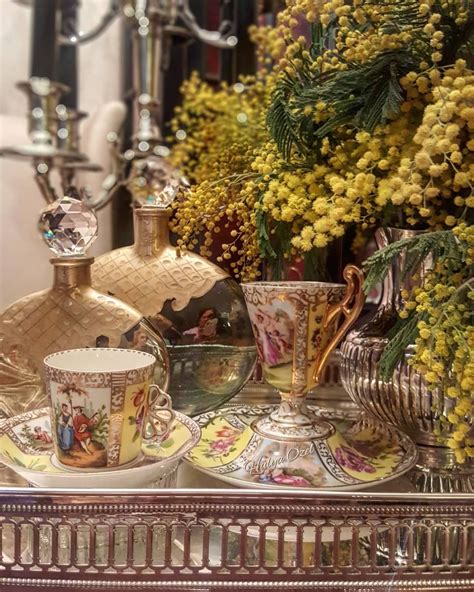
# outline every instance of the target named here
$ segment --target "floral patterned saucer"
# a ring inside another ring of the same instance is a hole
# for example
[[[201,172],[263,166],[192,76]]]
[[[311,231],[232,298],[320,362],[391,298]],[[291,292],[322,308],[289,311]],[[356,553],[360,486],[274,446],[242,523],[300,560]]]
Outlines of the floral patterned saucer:
[[[416,460],[416,447],[406,435],[359,412],[350,417],[346,411],[311,409],[331,422],[335,429],[331,436],[309,442],[279,441],[267,439],[251,427],[257,418],[270,413],[275,407],[267,405],[243,406],[231,405],[216,411],[205,413],[195,418],[202,430],[201,441],[187,455],[186,460],[197,469],[238,487],[289,488],[314,488],[322,490],[358,490],[381,484],[401,476],[413,466]]]
[[[51,422],[48,408],[42,408],[7,419],[0,423],[0,462],[9,467],[34,486],[52,488],[137,488],[144,487],[170,473],[178,462],[196,445],[200,437],[200,429],[195,421],[176,411],[176,417],[169,438],[159,445],[144,443],[142,447],[142,456],[131,466],[114,470],[81,472],[68,470],[57,464],[51,434]]]

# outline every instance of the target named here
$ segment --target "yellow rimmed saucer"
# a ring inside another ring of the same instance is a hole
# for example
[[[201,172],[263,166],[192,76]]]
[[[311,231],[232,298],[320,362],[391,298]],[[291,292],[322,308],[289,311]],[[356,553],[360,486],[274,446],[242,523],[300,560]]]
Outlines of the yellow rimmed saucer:
[[[254,428],[257,419],[270,414],[276,407],[268,405],[230,405],[215,411],[205,413],[195,418],[202,431],[200,442],[188,454],[185,460],[200,471],[238,487],[251,488],[282,488],[291,489],[308,488],[331,491],[364,489],[385,483],[401,476],[414,466],[417,457],[416,448],[408,436],[359,412],[351,415],[344,411],[312,409],[313,413],[318,413],[333,426],[333,433],[328,437],[303,442],[269,439]]]
[[[142,453],[135,463],[126,467],[106,471],[90,470],[82,472],[68,470],[57,462],[52,441],[49,408],[42,408],[3,420],[0,424],[0,461],[34,486],[49,488],[136,488],[145,487],[169,474],[180,460],[196,445],[200,438],[200,429],[194,420],[178,412],[168,438],[160,444],[146,443],[142,444]]]

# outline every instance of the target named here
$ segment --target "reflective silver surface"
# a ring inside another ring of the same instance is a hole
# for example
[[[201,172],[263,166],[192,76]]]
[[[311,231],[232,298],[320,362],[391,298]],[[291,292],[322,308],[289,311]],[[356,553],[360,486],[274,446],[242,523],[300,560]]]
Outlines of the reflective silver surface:
[[[52,589],[57,586],[80,590],[102,587],[171,590],[269,589],[380,590],[423,590],[473,590],[473,497],[460,495],[440,503],[435,496],[424,495],[420,500],[402,498],[396,494],[354,494],[350,497],[334,493],[287,494],[278,492],[222,490],[203,490],[153,490],[114,492],[75,492],[3,490],[0,494],[0,522],[2,546],[0,585],[3,590],[16,586],[34,585],[35,589]],[[437,542],[436,549],[431,546],[433,535]]]
[[[341,346],[341,372],[342,384],[354,402],[380,419],[398,427],[410,435],[417,444],[439,446],[441,442],[434,432],[438,431],[445,439],[452,429],[451,424],[443,420],[456,402],[452,399],[446,399],[439,390],[428,391],[422,378],[407,362],[413,353],[413,348],[407,348],[404,359],[395,369],[392,379],[387,382],[381,379],[379,373],[379,360],[388,342],[386,335],[395,323],[402,304],[401,289],[409,290],[414,286],[410,277],[402,281],[401,274],[405,264],[405,253],[394,259],[390,272],[384,281],[381,303],[371,318],[362,319],[358,327],[350,332]],[[414,236],[418,231],[390,229],[377,229],[376,236],[377,244],[380,249],[398,240]],[[420,271],[421,277],[431,262],[427,261]]]
[[[87,114],[69,109],[59,103],[60,96],[69,90],[67,86],[44,78],[32,77],[29,81],[17,83],[17,87],[27,95],[28,103],[27,119],[30,144],[6,147],[0,148],[0,156],[30,160],[35,170],[35,180],[44,199],[51,204],[57,199],[56,191],[51,180],[51,172],[53,168],[58,168],[61,180],[62,189],[65,193],[72,185],[76,169],[92,171],[100,171],[101,167],[89,162],[86,155],[81,153],[79,147],[79,122]]]
[[[384,282],[381,302],[374,314],[368,318],[362,319],[358,327],[350,332],[341,346],[341,377],[343,385],[352,400],[363,409],[370,412],[379,419],[397,427],[409,435],[418,446],[420,460],[418,464],[420,471],[414,479],[418,490],[444,492],[474,490],[474,462],[468,461],[462,465],[457,464],[453,453],[447,446],[447,441],[454,426],[446,420],[457,400],[443,396],[441,389],[428,390],[421,376],[408,362],[414,351],[413,345],[407,348],[402,361],[397,365],[390,381],[385,381],[380,378],[379,361],[388,341],[386,335],[394,324],[402,304],[401,292],[403,288],[409,290],[414,287],[411,277],[402,281],[402,271],[405,265],[405,253],[393,260],[391,269]],[[418,231],[388,229],[376,231],[376,240],[380,249],[398,240],[412,236]],[[422,278],[433,262],[426,259],[418,273]]]
[[[121,186],[125,183],[130,161],[152,155],[164,157],[170,152],[162,143],[160,130],[162,119],[163,70],[168,67],[172,36],[199,40],[208,45],[225,49],[233,48],[237,43],[237,39],[232,33],[232,23],[225,20],[221,22],[219,30],[213,31],[202,28],[196,20],[187,0],[109,0],[106,8],[97,23],[87,31],[76,30],[76,23],[67,23],[66,30],[59,37],[59,42],[64,45],[76,45],[94,40],[119,16],[130,24],[133,37],[133,81],[136,111],[133,137],[133,150],[127,150],[124,154],[118,149],[118,137],[110,141],[114,156],[113,169],[106,178],[98,195],[92,196],[82,189],[77,192],[95,210],[101,209],[114,197]],[[78,143],[78,114],[64,109],[58,120],[57,111],[59,96],[67,90],[65,86],[44,78],[33,78],[28,82],[18,84],[28,95],[29,101],[28,118],[31,144],[0,148],[0,156],[30,159],[35,169],[35,180],[46,202],[54,202],[57,197],[50,175],[52,167],[58,167],[63,191],[70,190],[77,170],[96,172],[100,170],[98,166],[89,162],[86,156],[80,153]],[[23,5],[32,6],[32,0],[15,0]]]
[[[173,36],[184,38],[197,39],[208,45],[230,49],[237,43],[236,37],[231,34],[231,22],[223,21],[218,31],[210,31],[202,28],[197,22],[186,0],[112,0],[109,12],[109,19],[120,13],[129,25],[132,38],[132,72],[134,96],[134,114],[132,138],[132,148],[122,153],[115,138],[111,143],[114,160],[114,169],[112,174],[107,177],[98,196],[88,201],[92,208],[101,209],[114,197],[121,186],[129,187],[133,184],[135,163],[142,162],[147,158],[153,159],[166,157],[170,150],[164,145],[161,132],[163,101],[163,73],[169,67],[171,46]]]

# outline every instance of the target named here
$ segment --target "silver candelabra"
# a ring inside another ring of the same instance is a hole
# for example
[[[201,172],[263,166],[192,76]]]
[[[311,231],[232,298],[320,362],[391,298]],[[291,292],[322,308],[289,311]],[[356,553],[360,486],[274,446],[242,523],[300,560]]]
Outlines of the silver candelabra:
[[[233,48],[238,42],[232,31],[232,25],[228,20],[222,23],[219,30],[213,31],[200,27],[189,6],[188,0],[110,0],[106,11],[95,26],[88,31],[78,31],[74,21],[64,23],[55,41],[61,45],[80,45],[92,41],[104,32],[116,18],[122,18],[130,24],[132,33],[134,105],[132,148],[122,153],[120,149],[118,136],[114,133],[108,137],[114,157],[113,169],[106,178],[98,195],[92,197],[83,189],[75,189],[75,176],[78,171],[100,171],[101,167],[89,161],[86,155],[80,152],[79,123],[87,114],[61,104],[61,97],[69,91],[67,86],[44,77],[32,77],[29,81],[17,84],[28,96],[28,108],[27,115],[30,143],[23,145],[0,148],[0,156],[29,159],[34,167],[35,179],[46,202],[52,202],[58,199],[50,177],[53,167],[59,171],[62,192],[73,192],[88,202],[91,207],[98,210],[108,204],[120,186],[128,184],[128,170],[142,169],[147,158],[160,159],[168,153],[161,134],[163,94],[163,75],[168,65],[172,36],[198,40],[208,45],[220,48]],[[33,0],[14,0],[24,5],[31,6]]]

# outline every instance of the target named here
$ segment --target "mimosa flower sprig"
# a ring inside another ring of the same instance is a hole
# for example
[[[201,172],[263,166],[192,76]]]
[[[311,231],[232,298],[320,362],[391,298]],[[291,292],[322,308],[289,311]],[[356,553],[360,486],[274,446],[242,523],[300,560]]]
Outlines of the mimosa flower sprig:
[[[274,192],[269,186],[262,201],[262,208],[267,218],[289,220],[296,232],[291,244],[301,251],[323,246],[344,233],[350,223],[364,227],[387,220],[396,226],[439,228],[451,227],[474,207],[473,182],[474,76],[465,59],[473,56],[473,15],[468,13],[468,2],[461,0],[441,3],[406,0],[375,2],[355,0],[350,4],[334,0],[319,3],[319,19],[313,24],[311,41],[301,38],[290,45],[280,65],[281,70],[267,119],[272,136],[281,155],[311,182],[306,188],[307,202],[298,209],[291,191]],[[284,185],[282,175],[276,171],[274,175]]]
[[[429,256],[433,262],[433,267],[411,293],[403,292],[404,304],[400,317],[388,335],[389,341],[380,361],[381,377],[389,381],[397,364],[404,356],[407,348],[414,345],[409,352],[408,361],[423,377],[429,390],[435,391],[452,401],[452,407],[445,420],[456,426],[448,443],[455,452],[459,463],[474,455],[474,227],[462,223],[451,230],[426,233],[394,243],[370,257],[364,264],[367,274],[364,287],[367,293],[372,289],[386,276],[394,258],[403,251],[405,255],[405,265],[402,271],[403,277],[410,277]]]

